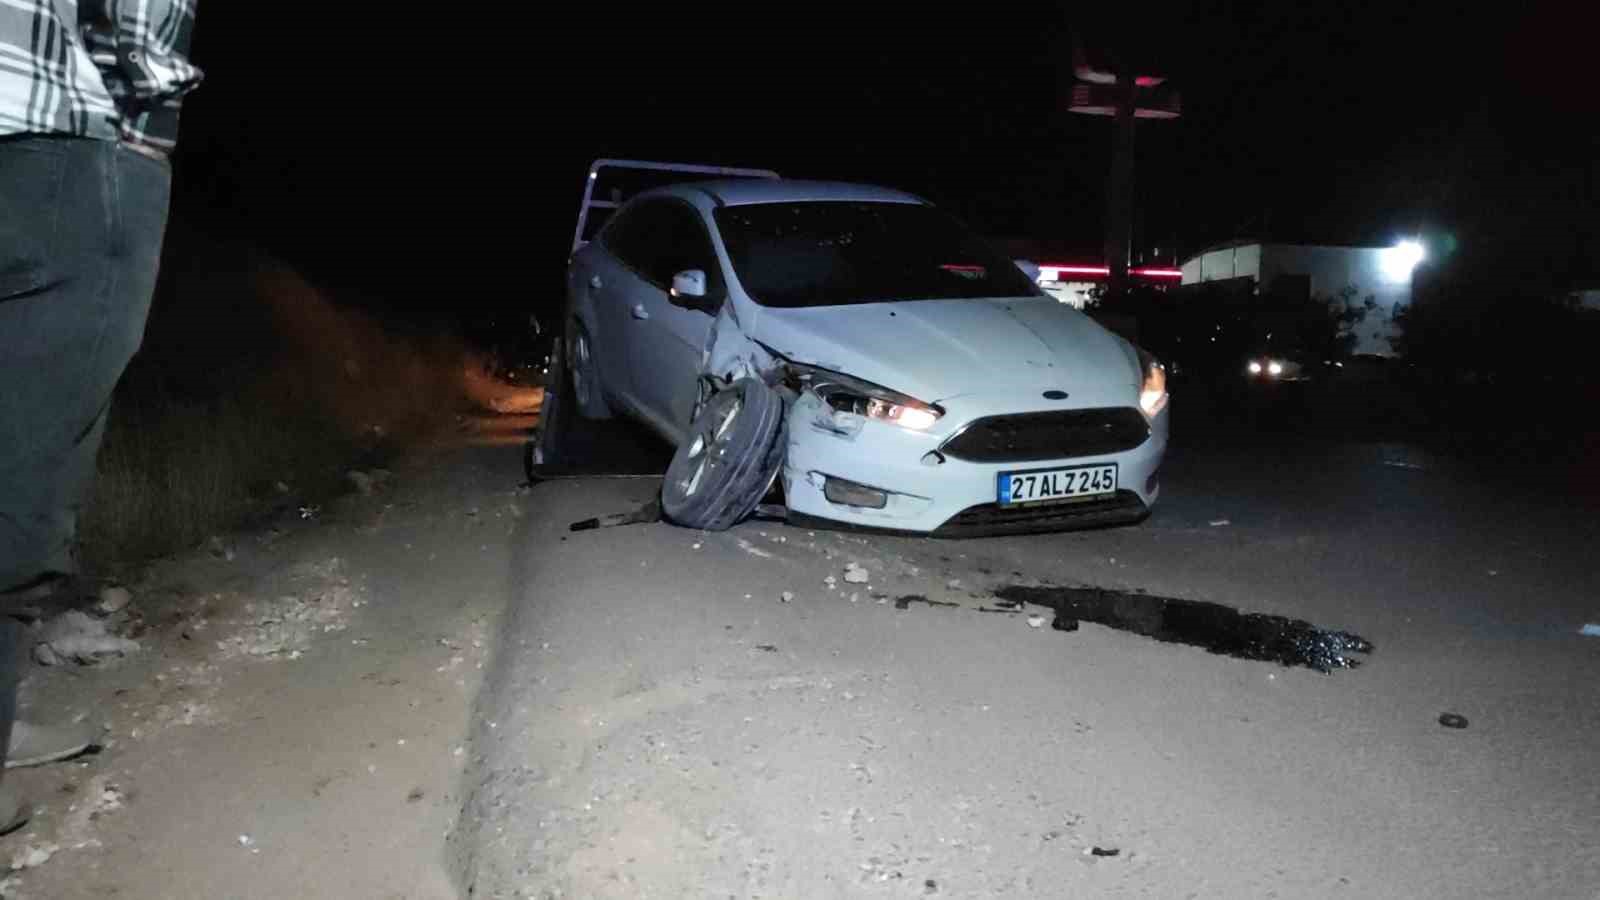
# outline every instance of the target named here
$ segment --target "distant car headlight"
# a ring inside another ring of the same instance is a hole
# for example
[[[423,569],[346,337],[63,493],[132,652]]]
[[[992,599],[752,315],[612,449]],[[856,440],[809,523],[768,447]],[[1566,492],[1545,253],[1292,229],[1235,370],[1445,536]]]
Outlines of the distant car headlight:
[[[1146,415],[1153,418],[1166,407],[1169,399],[1166,383],[1166,371],[1162,363],[1149,353],[1139,348],[1138,355],[1143,378],[1139,400],[1140,406]]]
[[[1274,360],[1269,363],[1267,371],[1271,376],[1278,376],[1282,374],[1284,370],[1284,366],[1281,362]]]
[[[887,422],[912,430],[927,430],[944,414],[942,408],[878,385],[826,369],[790,362],[787,367],[798,388],[812,391],[834,412]]]
[[[1260,362],[1251,360],[1247,367],[1250,374],[1258,375],[1262,373],[1263,367]]]

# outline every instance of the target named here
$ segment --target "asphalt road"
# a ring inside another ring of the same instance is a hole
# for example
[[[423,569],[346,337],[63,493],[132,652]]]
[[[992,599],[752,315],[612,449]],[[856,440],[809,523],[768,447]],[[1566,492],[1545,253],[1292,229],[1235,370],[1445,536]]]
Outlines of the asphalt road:
[[[1600,878],[1600,639],[1577,633],[1600,615],[1593,551],[1594,503],[1532,459],[1432,455],[1405,443],[1331,441],[1281,429],[1177,431],[1158,512],[1137,528],[959,542],[851,536],[754,521],[715,535],[652,524],[569,534],[569,522],[632,508],[655,489],[649,480],[573,479],[531,490],[514,539],[514,599],[479,703],[469,798],[451,850],[472,897],[1409,897],[1595,898]],[[1376,646],[1363,666],[1330,674],[1229,657],[1090,623],[1066,633],[993,608],[991,589],[1017,583],[1101,586],[1206,601],[1358,633]],[[850,562],[870,571],[870,586],[844,583]],[[1466,729],[1441,727],[1444,712],[1466,717]],[[611,443],[644,462],[660,452]],[[909,594],[953,606],[893,602]]]

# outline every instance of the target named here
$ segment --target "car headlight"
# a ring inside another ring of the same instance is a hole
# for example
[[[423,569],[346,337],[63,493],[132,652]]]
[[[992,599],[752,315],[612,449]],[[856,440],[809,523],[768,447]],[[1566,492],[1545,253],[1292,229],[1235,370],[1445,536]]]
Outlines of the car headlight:
[[[943,409],[904,394],[847,375],[816,367],[790,362],[788,366],[790,376],[801,390],[810,390],[835,412],[888,422],[908,429],[921,431],[930,428],[943,414]]]
[[[1153,418],[1166,407],[1169,399],[1166,384],[1166,370],[1160,361],[1145,351],[1139,348],[1138,355],[1143,377],[1139,400],[1140,406],[1146,415]]]
[[[1259,361],[1252,360],[1248,364],[1248,370],[1250,374],[1258,375],[1262,373],[1263,367]]]
[[[1284,366],[1281,362],[1274,360],[1269,363],[1268,368],[1268,373],[1273,376],[1278,376],[1282,374],[1284,370]]]

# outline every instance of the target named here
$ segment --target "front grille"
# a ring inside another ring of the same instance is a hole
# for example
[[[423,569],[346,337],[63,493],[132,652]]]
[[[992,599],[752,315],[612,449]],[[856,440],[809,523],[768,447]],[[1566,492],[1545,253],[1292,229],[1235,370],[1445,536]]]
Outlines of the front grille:
[[[992,503],[970,507],[948,520],[933,533],[937,537],[964,537],[1030,533],[1123,524],[1139,521],[1147,515],[1148,509],[1136,493],[1130,490],[1121,490],[1105,499],[1011,507]]]
[[[940,448],[946,455],[966,461],[984,463],[1027,462],[1108,454],[1133,449],[1149,437],[1149,426],[1142,414],[1134,408],[1102,408],[1094,409],[1042,412],[985,417],[975,420]]]

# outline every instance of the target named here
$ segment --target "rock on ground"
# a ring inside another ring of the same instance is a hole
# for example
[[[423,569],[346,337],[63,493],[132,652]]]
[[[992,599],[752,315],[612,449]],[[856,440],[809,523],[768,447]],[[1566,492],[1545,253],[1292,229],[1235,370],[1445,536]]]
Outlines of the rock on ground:
[[[109,633],[106,623],[77,610],[71,610],[53,619],[43,627],[39,641],[34,648],[35,659],[43,665],[55,665],[67,662],[91,664],[137,651],[141,648],[137,642]]]

